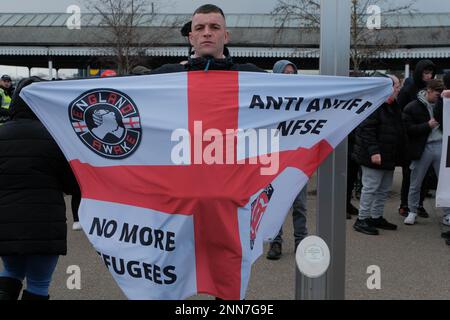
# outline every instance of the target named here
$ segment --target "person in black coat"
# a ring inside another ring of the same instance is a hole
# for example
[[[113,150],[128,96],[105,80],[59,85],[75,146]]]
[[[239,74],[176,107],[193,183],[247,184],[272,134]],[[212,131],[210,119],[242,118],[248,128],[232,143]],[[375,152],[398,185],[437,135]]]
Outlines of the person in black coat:
[[[266,72],[261,69],[250,63],[240,64],[234,63],[232,57],[228,56],[223,58],[215,58],[211,56],[207,56],[205,57],[189,57],[188,62],[184,64],[167,64],[160,67],[151,71],[149,74],[156,74],[171,73],[189,71],[198,71],[219,70],[236,71],[259,72]]]
[[[414,77],[406,79],[404,84],[399,93],[397,100],[402,110],[406,107],[406,105],[412,101],[416,100],[417,95],[421,90],[425,89],[426,85],[428,81],[435,78],[436,72],[436,67],[434,63],[430,60],[422,60],[417,63],[413,76]]]
[[[444,88],[443,83],[439,80],[434,80],[429,82],[429,84],[426,90],[422,90],[418,95],[417,99],[409,103],[405,108],[402,115],[409,139],[407,144],[408,156],[412,161],[419,160],[422,156],[428,141],[429,136],[432,131],[439,131],[439,124],[431,113],[430,108],[434,109],[435,105],[438,101],[441,94]]]
[[[190,44],[193,50],[188,62],[183,64],[166,64],[150,72],[150,74],[158,74],[188,71],[213,70],[221,70],[259,72],[266,72],[250,63],[242,64],[238,64],[234,63],[226,47],[229,41],[229,34],[226,27],[225,16],[222,10],[218,6],[208,4],[200,7],[194,12],[190,27],[190,32],[184,30],[182,34],[188,36]],[[185,29],[189,28],[188,24]]]
[[[397,165],[401,164],[403,152],[402,147],[405,142],[405,131],[403,126],[400,106],[396,103],[395,99],[399,91],[400,81],[394,76],[390,76],[393,82],[394,92],[392,96],[356,129],[355,138],[355,143],[353,151],[353,159],[362,167],[362,181],[363,187],[361,193],[359,215],[353,227],[356,231],[370,235],[379,235],[378,229],[392,230],[396,230],[397,226],[389,222],[383,218],[384,205],[388,197],[392,186],[394,169]]]
[[[16,300],[19,296],[24,278],[27,278],[27,290],[23,291],[22,299],[49,299],[48,290],[53,272],[56,266],[59,255],[65,255],[67,251],[66,236],[66,211],[63,192],[71,193],[78,187],[68,163],[57,145],[47,130],[18,94],[26,86],[41,79],[33,77],[20,81],[11,104],[11,120],[0,128],[0,254],[5,269],[0,273],[0,300]]]
[[[418,92],[426,88],[427,81],[434,79],[436,72],[436,65],[430,60],[420,60],[417,64],[413,74],[413,77],[406,79],[404,85],[400,91],[397,100],[402,110],[403,111],[407,104],[415,100],[416,100]],[[402,167],[402,172],[401,201],[399,209],[399,214],[405,217],[407,216],[409,211],[408,204],[408,196],[410,184],[410,176],[411,172],[409,168],[411,161],[407,161]],[[420,217],[426,218],[429,216],[423,206],[423,202],[428,191],[427,192],[428,178],[421,188],[420,203],[417,212]],[[428,176],[432,176],[432,172],[430,172]]]
[[[151,70],[142,66],[136,66],[130,73],[134,75],[159,74],[193,71],[223,70],[232,71],[267,72],[250,63],[240,64],[235,63],[230,55],[227,45],[229,41],[229,34],[226,27],[225,15],[219,7],[209,4],[205,4],[196,9],[192,17],[192,20],[185,24],[181,30],[181,36],[189,38],[189,55],[188,60],[181,63],[171,64],[165,64],[158,68]]]
[[[189,34],[189,41],[193,49],[193,55],[189,57],[188,63],[179,64],[166,64],[148,73],[153,74],[157,74],[172,73],[190,71],[204,71],[213,70],[236,71],[266,72],[250,63],[244,64],[238,64],[234,63],[231,57],[225,55],[225,47],[229,40],[229,35],[226,26],[225,16],[222,10],[214,5],[208,4],[203,5],[196,9],[192,16],[191,31]]]
[[[403,112],[403,119],[408,135],[408,154],[411,160],[411,182],[408,196],[409,214],[405,219],[404,223],[408,225],[414,225],[417,214],[417,209],[419,205],[420,189],[424,178],[431,165],[439,176],[440,162],[442,154],[442,141],[443,137],[438,123],[434,117],[433,110],[444,88],[442,81],[438,80],[429,80],[426,90],[419,92],[417,99],[406,106]],[[443,223],[450,225],[450,208],[444,208],[445,215]]]
[[[357,208],[353,205],[351,201],[353,192],[356,187],[357,182],[359,185],[358,176],[360,171],[360,167],[358,163],[354,161],[352,156],[355,142],[355,133],[356,129],[349,134],[348,139],[347,162],[347,184],[346,207],[346,218],[350,220],[352,215],[358,215],[359,212]],[[356,194],[357,190],[355,190]]]

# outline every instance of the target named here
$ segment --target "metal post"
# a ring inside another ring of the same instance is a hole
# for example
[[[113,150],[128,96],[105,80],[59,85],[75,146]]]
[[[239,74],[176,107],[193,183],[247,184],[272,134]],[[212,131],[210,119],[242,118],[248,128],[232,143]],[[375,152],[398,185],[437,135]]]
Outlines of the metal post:
[[[296,298],[314,300],[322,299],[333,300],[345,299],[345,254],[346,210],[347,141],[343,141],[324,162],[318,171],[317,192],[317,235],[324,239],[329,247],[331,256],[330,267],[325,275],[317,279],[309,279],[299,273],[297,269],[297,279]],[[321,0],[321,31],[320,54],[320,75],[349,76],[350,30],[351,15],[350,0]]]
[[[49,76],[49,80],[52,80],[53,76],[53,62],[50,56],[48,62]]]
[[[410,77],[410,65],[411,64],[407,63],[405,65],[405,74],[404,78],[406,79]]]

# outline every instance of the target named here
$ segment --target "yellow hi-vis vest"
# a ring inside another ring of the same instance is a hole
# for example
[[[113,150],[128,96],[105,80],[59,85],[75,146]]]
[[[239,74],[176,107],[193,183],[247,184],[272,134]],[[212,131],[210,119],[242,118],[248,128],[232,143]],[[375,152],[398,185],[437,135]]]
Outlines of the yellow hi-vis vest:
[[[4,89],[1,89],[0,87],[1,106],[0,107],[4,108],[5,109],[9,110],[10,105],[11,101],[12,100],[10,96],[5,93]]]

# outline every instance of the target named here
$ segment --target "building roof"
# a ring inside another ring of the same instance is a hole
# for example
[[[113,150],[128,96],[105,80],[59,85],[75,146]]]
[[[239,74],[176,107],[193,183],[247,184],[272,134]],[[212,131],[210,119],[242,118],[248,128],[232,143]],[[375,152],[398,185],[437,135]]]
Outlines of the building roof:
[[[106,34],[105,29],[101,26],[102,16],[97,14],[81,14],[81,30],[71,30],[65,26],[71,14],[49,13],[0,13],[0,56],[90,56],[111,55],[112,50],[96,48],[111,46],[111,41],[105,41],[100,35]],[[296,30],[303,25],[299,20],[289,20],[280,31],[280,16],[267,14],[227,14],[227,22],[231,35],[230,51],[234,57],[275,58],[319,58],[320,31],[315,29]],[[421,13],[419,14],[382,15],[382,26],[400,27],[399,31],[384,27],[376,31],[379,37],[396,49],[381,50],[376,54],[376,58],[389,59],[450,58],[450,13]],[[181,26],[192,17],[186,14],[157,14],[155,15],[143,15],[138,32],[146,36],[156,36],[156,40],[150,41],[144,53],[148,56],[184,57],[187,53],[187,40],[181,36],[177,26]],[[367,47],[376,46],[377,36],[373,36],[373,44],[368,42]],[[85,27],[89,28],[88,32],[83,31]]]
[[[0,27],[65,27],[67,21],[73,15],[65,13],[0,13]],[[450,14],[446,13],[414,13],[412,14],[386,14],[381,17],[382,26],[387,27],[450,27]],[[227,25],[231,28],[269,28],[280,27],[283,15],[262,14],[227,14]],[[144,27],[160,27],[181,26],[192,18],[190,14],[145,14],[141,16],[141,20],[138,25]],[[102,16],[99,14],[87,13],[81,13],[81,26],[100,26],[102,22]],[[291,19],[283,25],[287,28],[296,28],[306,26],[300,19]],[[367,19],[362,20],[367,22]]]
[[[28,46],[21,47],[17,46],[16,47],[0,46],[0,55],[13,55],[59,56],[109,56],[114,54],[113,50],[109,48],[105,48],[101,49],[89,47],[42,47],[36,46],[32,47]],[[233,57],[273,58],[319,58],[320,54],[320,50],[316,48],[274,48],[254,47],[250,48],[246,47],[229,47],[230,52]],[[431,59],[440,58],[450,58],[450,47],[441,47],[439,48],[423,48],[401,49],[394,49],[372,54],[371,57],[385,59],[419,59],[427,58]],[[159,48],[149,48],[145,50],[145,56],[164,57],[185,57],[187,53],[187,49],[183,47],[161,47]]]

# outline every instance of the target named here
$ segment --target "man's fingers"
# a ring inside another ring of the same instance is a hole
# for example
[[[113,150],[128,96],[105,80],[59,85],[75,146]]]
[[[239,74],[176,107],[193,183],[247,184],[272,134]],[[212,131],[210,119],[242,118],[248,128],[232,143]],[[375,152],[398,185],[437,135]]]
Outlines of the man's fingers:
[[[446,98],[450,98],[450,90],[444,90],[442,93],[442,97]]]

